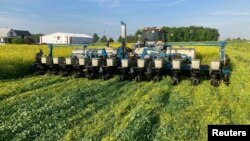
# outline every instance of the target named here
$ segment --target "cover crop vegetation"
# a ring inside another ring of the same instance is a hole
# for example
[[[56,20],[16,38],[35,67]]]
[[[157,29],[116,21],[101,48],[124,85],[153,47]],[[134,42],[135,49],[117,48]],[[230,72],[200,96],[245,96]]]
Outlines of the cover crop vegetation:
[[[232,74],[229,86],[222,84],[218,88],[211,86],[209,81],[205,80],[198,86],[192,86],[189,80],[182,80],[180,84],[176,86],[172,86],[170,77],[166,77],[161,81],[157,83],[151,82],[143,82],[139,83],[126,81],[124,82],[119,82],[116,77],[107,81],[97,80],[90,81],[85,78],[76,79],[72,77],[64,77],[47,75],[41,76],[30,76],[28,70],[34,59],[34,55],[41,48],[47,52],[47,46],[10,45],[0,46],[0,115],[0,140],[77,140],[129,140],[200,140],[207,140],[207,124],[250,124],[250,49],[250,44],[244,43],[230,43],[225,50],[231,59]],[[214,59],[218,59],[218,50],[210,47],[197,47],[198,55],[206,63]],[[69,56],[73,48],[67,47],[65,48],[55,48],[54,53],[55,56]],[[13,79],[22,76],[25,78]]]

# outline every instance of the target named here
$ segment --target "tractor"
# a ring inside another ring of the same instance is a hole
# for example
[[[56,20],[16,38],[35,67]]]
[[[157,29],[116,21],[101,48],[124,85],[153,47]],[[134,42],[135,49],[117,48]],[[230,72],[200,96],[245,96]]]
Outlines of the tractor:
[[[120,81],[128,80],[143,81],[150,81],[152,80],[156,82],[161,80],[163,76],[169,75],[171,78],[174,85],[179,84],[182,78],[186,77],[190,77],[191,84],[196,85],[200,83],[202,78],[210,78],[210,85],[219,86],[221,79],[227,84],[229,84],[230,70],[230,58],[225,54],[226,42],[166,42],[165,36],[165,32],[162,28],[156,27],[145,27],[140,30],[142,34],[138,36],[140,40],[130,48],[126,47],[126,24],[121,21],[121,29],[122,45],[117,49],[110,48],[94,49],[86,49],[87,45],[85,45],[81,48],[76,48],[72,51],[72,55],[69,57],[53,57],[52,48],[56,45],[48,44],[49,50],[49,55],[44,57],[42,51],[36,54],[35,62],[32,66],[36,74],[44,74],[47,72],[51,72],[54,74],[62,74],[63,76],[67,76],[73,74],[77,77],[86,77],[89,79],[100,78],[106,80],[118,74]],[[219,46],[220,48],[220,59],[213,61],[208,65],[201,64],[201,60],[196,58],[196,52],[195,48],[189,48],[184,46],[212,46],[210,47]]]

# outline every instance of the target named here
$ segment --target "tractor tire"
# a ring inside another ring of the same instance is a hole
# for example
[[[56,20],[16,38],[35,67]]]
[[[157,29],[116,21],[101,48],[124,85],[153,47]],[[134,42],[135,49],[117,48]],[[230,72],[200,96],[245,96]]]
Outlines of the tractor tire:
[[[227,86],[229,86],[231,84],[227,81],[226,81],[223,83]]]
[[[61,73],[62,78],[63,77],[67,77],[67,75],[64,71],[63,73]]]
[[[191,81],[192,85],[197,86],[199,83],[199,79],[195,78],[192,78]]]
[[[88,80],[89,78],[89,74],[86,74],[85,76]]]
[[[229,84],[229,74],[225,74],[223,78],[224,83],[228,86]]]
[[[135,81],[137,82],[141,82],[142,81],[142,77],[143,76],[140,75],[136,76]]]
[[[107,75],[103,75],[102,78],[104,81],[107,80],[108,80],[108,76]]]
[[[135,82],[140,82],[140,79],[137,75],[135,78]]]
[[[172,84],[175,85],[179,84],[179,80],[178,79],[174,77],[172,80]]]
[[[229,67],[230,63],[230,59],[226,53],[225,57],[224,64],[225,67]]]
[[[138,81],[138,77],[136,75],[135,80],[137,83]]]
[[[159,76],[155,76],[153,79],[154,82],[159,82],[160,81],[160,77]]]
[[[124,75],[120,75],[119,77],[119,81],[124,81],[125,80],[125,76]]]
[[[93,79],[91,75],[87,75],[88,80],[92,80]]]
[[[74,78],[80,78],[81,74],[80,76],[80,73],[75,73],[74,76]]]
[[[48,70],[47,73],[48,75],[52,75],[53,74],[51,70]]]
[[[39,75],[44,75],[45,73],[45,71],[40,71],[42,70],[38,71],[34,74]]]
[[[30,67],[30,71],[33,75],[34,74],[36,73],[38,68],[37,65],[38,64],[32,64]]]
[[[212,79],[210,82],[210,84],[216,87],[218,87],[220,84],[219,80]]]
[[[93,80],[94,77],[93,74],[89,74],[88,77],[89,80]]]
[[[64,77],[67,77],[71,74],[69,72],[65,72]]]
[[[62,77],[66,77],[66,74],[64,72],[60,72],[60,76]]]
[[[53,71],[52,72],[53,75],[58,75],[58,71],[55,70]]]

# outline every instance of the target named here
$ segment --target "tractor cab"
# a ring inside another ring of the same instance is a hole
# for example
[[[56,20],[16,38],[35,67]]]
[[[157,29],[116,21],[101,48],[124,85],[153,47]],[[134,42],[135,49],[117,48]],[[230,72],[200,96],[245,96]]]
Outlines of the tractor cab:
[[[134,48],[139,48],[137,47],[141,48],[146,47],[160,49],[162,50],[166,48],[164,48],[165,37],[165,33],[163,29],[158,27],[145,27],[141,29],[140,28],[141,35],[138,35],[139,39],[138,43],[134,44]]]

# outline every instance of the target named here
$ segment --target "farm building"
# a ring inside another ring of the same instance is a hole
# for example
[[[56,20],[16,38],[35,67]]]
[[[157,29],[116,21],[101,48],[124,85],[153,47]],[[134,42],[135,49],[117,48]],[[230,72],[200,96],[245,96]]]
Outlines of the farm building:
[[[16,37],[22,37],[20,38],[30,37],[31,35],[29,31],[19,30],[17,30],[9,28],[4,28],[0,29],[0,43],[9,43],[12,41],[10,40]]]
[[[88,44],[92,42],[93,41],[93,37],[90,36],[85,34],[66,33],[65,33],[57,32],[59,33],[47,34],[49,35],[40,36],[40,41],[41,45],[43,43],[62,44]]]

